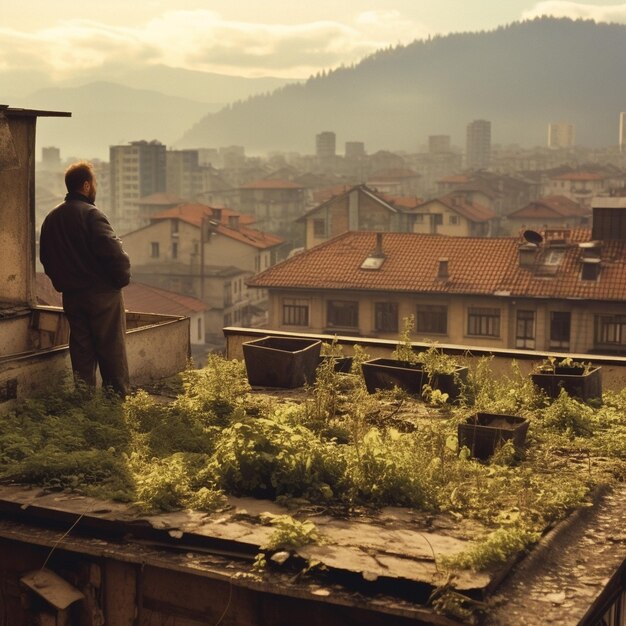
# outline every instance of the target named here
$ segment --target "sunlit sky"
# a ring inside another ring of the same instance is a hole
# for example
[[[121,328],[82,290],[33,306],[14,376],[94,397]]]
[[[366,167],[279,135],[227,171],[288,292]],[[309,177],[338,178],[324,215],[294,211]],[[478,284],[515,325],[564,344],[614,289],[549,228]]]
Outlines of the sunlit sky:
[[[56,79],[68,78],[77,70],[96,69],[102,65],[127,65],[162,64],[196,70],[243,76],[274,76],[286,78],[303,78],[318,71],[357,61],[376,49],[438,34],[489,29],[518,20],[547,15],[626,23],[626,3],[595,0],[585,2],[514,0],[229,0],[106,0],[3,0],[0,31],[0,69],[41,69]]]

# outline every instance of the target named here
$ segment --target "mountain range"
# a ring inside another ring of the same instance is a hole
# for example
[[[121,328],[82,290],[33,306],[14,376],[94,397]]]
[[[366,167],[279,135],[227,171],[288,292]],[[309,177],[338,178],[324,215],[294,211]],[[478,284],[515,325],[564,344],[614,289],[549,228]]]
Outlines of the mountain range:
[[[449,134],[456,145],[464,145],[466,124],[477,118],[492,121],[492,143],[518,143],[528,147],[545,144],[549,122],[564,121],[575,124],[577,144],[592,146],[617,144],[619,111],[626,110],[626,81],[622,80],[626,55],[626,26],[582,20],[540,18],[516,23],[487,32],[450,34],[382,50],[351,66],[319,74],[300,84],[286,85],[269,94],[258,95],[207,115],[182,136],[179,146],[189,147],[243,144],[250,152],[280,149],[314,153],[315,134],[327,130],[336,131],[339,154],[343,141],[364,141],[368,152],[384,149],[417,151],[430,134]]]
[[[217,147],[235,144],[245,146],[249,154],[275,150],[293,150],[310,154],[315,151],[315,134],[328,130],[336,131],[339,154],[345,141],[364,141],[369,154],[379,149],[417,151],[430,134],[450,134],[454,145],[464,146],[466,125],[475,118],[492,121],[492,143],[518,143],[524,146],[545,145],[549,122],[564,121],[575,124],[577,144],[591,146],[616,145],[619,112],[626,110],[626,82],[623,77],[626,54],[626,25],[541,17],[484,32],[451,34],[380,50],[352,66],[319,73],[305,81],[290,82],[272,77],[256,79],[221,75],[163,66],[109,66],[82,73],[61,82],[39,72],[9,72],[0,68],[0,102],[20,107],[72,111],[72,118],[42,118],[38,125],[38,146],[55,145],[61,147],[62,157],[108,158],[108,146],[139,139],[157,139],[171,147]]]
[[[140,139],[158,139],[169,145],[181,136],[196,121],[208,113],[219,110],[229,102],[244,99],[256,93],[268,92],[285,84],[288,80],[274,77],[250,78],[217,74],[156,65],[139,68],[135,64],[124,67],[110,65],[94,70],[74,74],[71,79],[55,80],[41,72],[0,70],[0,84],[1,102],[16,107],[70,111],[72,118],[43,119],[39,120],[37,137],[39,146],[54,145],[62,148],[62,157],[99,158],[108,159],[109,145]]]

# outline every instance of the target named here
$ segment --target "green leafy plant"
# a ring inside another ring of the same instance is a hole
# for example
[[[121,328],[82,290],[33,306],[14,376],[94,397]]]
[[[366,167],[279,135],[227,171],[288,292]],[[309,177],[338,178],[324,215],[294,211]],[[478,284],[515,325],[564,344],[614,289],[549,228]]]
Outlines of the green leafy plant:
[[[403,326],[399,341],[395,349],[392,353],[393,358],[406,363],[417,364],[420,362],[418,355],[415,351],[412,344],[412,337],[415,327],[415,320],[413,315],[403,318]]]

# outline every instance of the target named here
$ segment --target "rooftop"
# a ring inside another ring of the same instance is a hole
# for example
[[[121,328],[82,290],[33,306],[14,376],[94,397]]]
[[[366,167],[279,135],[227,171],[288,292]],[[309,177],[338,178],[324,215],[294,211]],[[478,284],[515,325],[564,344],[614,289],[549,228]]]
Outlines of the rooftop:
[[[512,237],[488,238],[456,237],[409,233],[384,233],[382,247],[387,259],[378,271],[361,270],[362,264],[376,244],[376,232],[347,232],[276,265],[250,279],[247,284],[255,287],[272,288],[347,290],[372,290],[388,292],[405,292],[523,296],[622,301],[626,286],[626,241],[606,241],[601,247],[602,269],[597,280],[582,280],[579,244],[590,240],[590,232],[587,228],[568,231],[569,243],[559,253],[559,262],[550,278],[535,270],[543,265],[552,249],[547,245],[540,249],[532,266],[520,266],[518,259],[520,240]],[[448,279],[442,280],[437,276],[440,258],[448,259]]]
[[[472,366],[471,390],[457,406],[438,407],[398,393],[366,395],[357,375],[325,372],[311,389],[248,388],[241,363],[213,357],[204,370],[188,372],[156,396],[140,391],[121,406],[101,398],[81,405],[72,391],[56,388],[20,406],[0,430],[0,512],[0,537],[88,554],[124,555],[124,561],[168,571],[226,579],[235,587],[253,585],[267,592],[304,601],[313,597],[329,605],[375,610],[386,618],[452,626],[463,616],[485,614],[487,624],[510,625],[580,624],[624,559],[622,521],[626,505],[624,486],[612,481],[623,474],[623,392],[605,392],[604,406],[593,408],[563,396],[550,405],[515,369],[496,381],[484,364]],[[457,428],[477,408],[525,416],[530,422],[529,442],[520,457],[505,449],[486,462],[474,461],[457,448]],[[42,448],[26,453],[31,440],[41,441]],[[59,540],[59,527],[73,529]],[[118,501],[131,496],[132,504]]]

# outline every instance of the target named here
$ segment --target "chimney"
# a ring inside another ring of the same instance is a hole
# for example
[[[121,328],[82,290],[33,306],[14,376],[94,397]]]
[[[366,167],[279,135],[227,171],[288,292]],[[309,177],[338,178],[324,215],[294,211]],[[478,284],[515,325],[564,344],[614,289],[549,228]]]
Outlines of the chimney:
[[[447,258],[440,258],[438,262],[438,268],[437,279],[442,280],[447,280],[449,277],[449,263]]]
[[[533,243],[527,242],[519,246],[519,267],[531,267],[534,265],[538,249],[538,245]]]
[[[222,218],[222,208],[212,208],[212,213],[213,217],[216,221],[221,222]]]
[[[239,230],[239,215],[230,215],[228,218],[228,224],[231,229],[235,230]]]
[[[375,247],[371,255],[375,257],[384,258],[383,245],[383,232],[376,232],[376,242]]]

